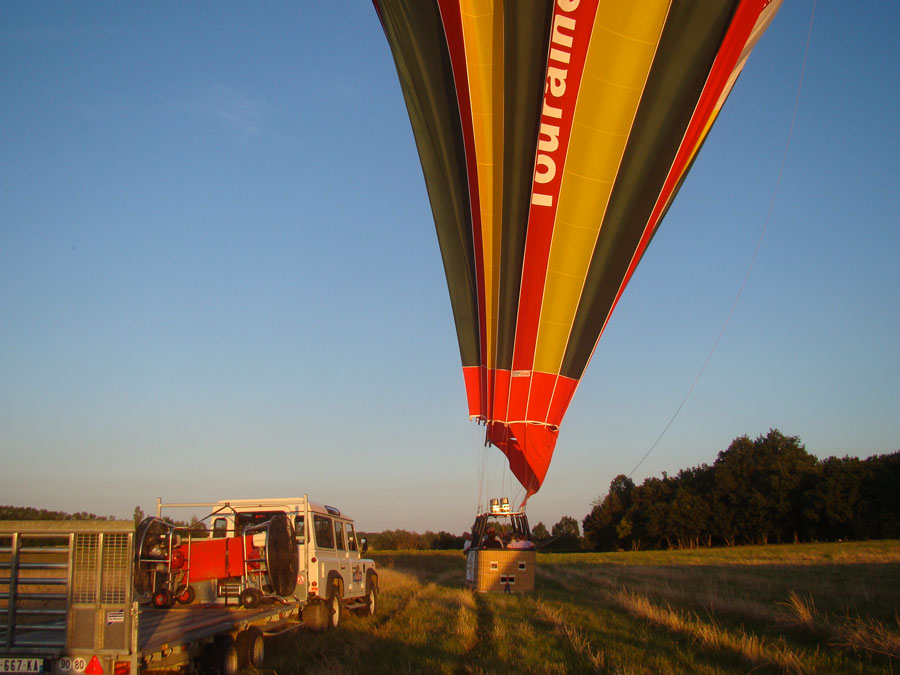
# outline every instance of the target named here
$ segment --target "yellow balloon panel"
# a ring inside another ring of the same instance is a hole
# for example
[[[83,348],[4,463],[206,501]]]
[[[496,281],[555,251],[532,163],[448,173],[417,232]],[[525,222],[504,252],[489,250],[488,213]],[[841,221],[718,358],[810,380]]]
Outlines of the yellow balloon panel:
[[[501,180],[501,156],[496,131],[497,124],[495,105],[503,99],[496,95],[502,89],[502,79],[498,66],[502,68],[502,63],[496,63],[496,58],[500,53],[495,42],[503,37],[496,32],[495,3],[490,0],[462,0],[460,6],[473,125],[480,211],[484,268],[485,340],[488,352],[483,357],[488,368],[493,366],[493,344],[496,338],[496,299],[498,291],[495,247],[499,245],[500,214],[497,210],[500,204],[497,182]],[[502,9],[502,4],[498,2],[497,7]]]
[[[642,2],[638,3],[601,3],[598,10],[575,111],[575,116],[559,196],[559,203],[550,254],[535,355],[535,371],[558,372],[569,336],[562,335],[559,326],[571,326],[574,320],[597,235],[622,158],[663,25],[668,2]]]

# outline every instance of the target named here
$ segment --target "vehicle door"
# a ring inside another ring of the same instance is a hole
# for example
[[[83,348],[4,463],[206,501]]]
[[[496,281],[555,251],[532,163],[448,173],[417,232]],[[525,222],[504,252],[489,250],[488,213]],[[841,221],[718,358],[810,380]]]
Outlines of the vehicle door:
[[[346,540],[345,525],[344,521],[334,519],[336,559],[341,576],[344,581],[344,596],[353,595],[352,578],[350,567],[350,563]]]
[[[334,571],[339,573],[339,566],[336,556],[333,521],[331,517],[317,513],[312,514],[315,542],[314,558],[318,561],[310,571],[310,575],[315,567],[318,575],[319,593],[324,597],[327,593],[326,585],[329,573]]]
[[[363,566],[361,562],[355,529],[353,523],[347,522],[345,525],[345,532],[347,540],[347,550],[350,568],[350,578],[351,582],[350,587],[353,596],[357,596],[363,594],[365,589],[365,580],[363,570]]]

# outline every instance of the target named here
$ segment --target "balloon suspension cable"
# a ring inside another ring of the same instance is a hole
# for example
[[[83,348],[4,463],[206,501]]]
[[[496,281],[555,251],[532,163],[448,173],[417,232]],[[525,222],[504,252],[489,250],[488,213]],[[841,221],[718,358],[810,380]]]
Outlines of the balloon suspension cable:
[[[496,489],[505,470],[504,463],[505,456],[490,442],[488,432],[488,420],[478,419],[476,424],[485,424],[483,442],[479,443],[481,447],[476,449],[478,478],[478,507],[476,513],[481,513],[485,512],[490,498],[499,496]]]
[[[782,180],[795,126],[803,83],[807,64],[817,0],[813,0],[806,43],[795,98],[792,116],[787,138],[781,161],[780,167],[766,215],[755,249],[739,289],[717,337],[710,351],[689,388],[675,411],[657,438],[629,473],[628,478],[632,476],[657,446],[669,429],[691,395],[716,350],[733,315],[745,288],[761,248],[771,217]]]
[[[478,491],[477,498],[477,509],[476,513],[480,513],[483,509],[484,503],[484,496],[486,465],[488,456],[486,448],[488,447],[486,432],[484,442],[480,443],[477,439],[478,432],[474,431],[472,443],[475,450]],[[475,419],[476,425],[486,424],[485,420],[479,418]]]
[[[510,497],[510,503],[524,502],[526,491],[513,476],[504,453],[496,446],[491,443],[487,427],[488,421],[477,417],[474,421],[479,425],[485,425],[483,440],[475,450],[477,479],[477,514],[486,512],[489,500],[494,497]],[[515,492],[511,495],[507,493],[506,484],[508,480],[510,484],[509,490]],[[509,435],[508,428],[504,434]]]

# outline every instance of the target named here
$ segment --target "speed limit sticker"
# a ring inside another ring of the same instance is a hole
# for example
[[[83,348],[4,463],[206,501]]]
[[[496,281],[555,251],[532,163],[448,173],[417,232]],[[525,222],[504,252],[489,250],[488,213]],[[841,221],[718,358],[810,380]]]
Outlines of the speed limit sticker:
[[[87,660],[82,658],[61,657],[57,664],[58,671],[69,673],[84,673],[87,666]]]

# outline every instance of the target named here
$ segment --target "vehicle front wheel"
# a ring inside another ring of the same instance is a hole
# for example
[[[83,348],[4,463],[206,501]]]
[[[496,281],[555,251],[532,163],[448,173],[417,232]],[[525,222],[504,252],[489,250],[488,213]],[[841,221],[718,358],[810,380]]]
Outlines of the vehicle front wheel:
[[[331,586],[331,590],[329,599],[330,619],[330,628],[337,628],[341,623],[343,616],[343,602],[340,582],[334,581]]]
[[[377,610],[377,588],[375,584],[370,581],[366,586],[366,593],[363,599],[365,606],[358,609],[357,612],[360,616],[369,617],[374,616]]]

